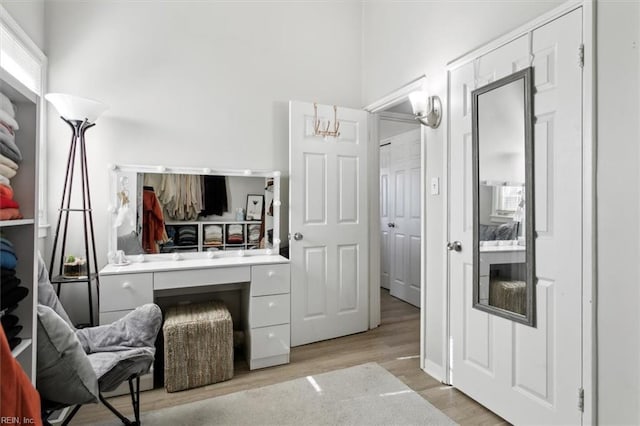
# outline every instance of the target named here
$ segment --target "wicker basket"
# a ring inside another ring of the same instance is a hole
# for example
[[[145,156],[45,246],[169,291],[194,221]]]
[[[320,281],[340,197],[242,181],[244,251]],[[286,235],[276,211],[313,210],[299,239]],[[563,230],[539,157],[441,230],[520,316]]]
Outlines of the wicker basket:
[[[172,392],[199,387],[233,378],[233,328],[231,315],[223,303],[218,301],[174,306],[167,309],[163,328],[164,340],[164,382],[167,392]]]

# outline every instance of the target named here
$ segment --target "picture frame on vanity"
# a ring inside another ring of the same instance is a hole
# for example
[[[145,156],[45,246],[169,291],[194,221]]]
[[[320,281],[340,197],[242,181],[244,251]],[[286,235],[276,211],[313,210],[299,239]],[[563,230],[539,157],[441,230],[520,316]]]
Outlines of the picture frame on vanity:
[[[262,220],[262,216],[264,201],[264,195],[256,194],[247,194],[246,216],[246,220]]]

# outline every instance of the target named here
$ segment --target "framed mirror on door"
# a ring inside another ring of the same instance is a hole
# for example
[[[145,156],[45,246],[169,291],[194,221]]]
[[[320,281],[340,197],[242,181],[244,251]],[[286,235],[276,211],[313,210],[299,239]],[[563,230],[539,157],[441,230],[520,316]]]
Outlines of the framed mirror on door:
[[[472,131],[473,193],[473,307],[483,311],[535,327],[535,273],[533,211],[533,110],[532,83],[533,69],[529,67],[472,91]]]

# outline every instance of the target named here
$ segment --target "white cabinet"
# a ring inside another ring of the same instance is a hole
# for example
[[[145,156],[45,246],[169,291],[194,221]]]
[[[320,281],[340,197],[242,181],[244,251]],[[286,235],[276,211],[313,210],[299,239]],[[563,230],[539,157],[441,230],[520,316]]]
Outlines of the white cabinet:
[[[227,284],[236,284],[242,295],[243,315],[233,321],[240,320],[246,335],[245,351],[250,370],[289,362],[290,334],[290,266],[286,258],[276,255],[257,255],[253,256],[230,256],[212,259],[187,259],[179,261],[155,260],[151,259],[142,263],[132,263],[126,267],[108,265],[100,271],[101,292],[100,309],[100,324],[107,324],[125,315],[136,307],[154,301],[156,297],[188,294],[211,293],[213,299],[217,289],[228,290]]]
[[[244,295],[248,307],[244,310],[248,313],[246,321],[245,332],[248,345],[247,359],[250,370],[287,363],[289,362],[290,346],[290,264],[279,264],[277,265],[261,265],[252,267],[252,283],[248,295]]]
[[[12,342],[17,345],[12,350],[13,356],[17,359],[28,376],[35,382],[37,346],[36,341],[37,334],[36,321],[37,285],[38,266],[36,254],[38,227],[38,180],[37,176],[38,166],[38,139],[40,108],[40,98],[2,69],[0,69],[0,92],[7,96],[15,106],[16,114],[15,118],[20,128],[15,133],[15,142],[19,149],[22,157],[16,175],[10,179],[10,185],[13,190],[13,200],[19,204],[21,219],[0,220],[0,230],[2,237],[11,242],[18,260],[15,269],[15,276],[21,280],[20,286],[28,289],[28,295],[18,303],[17,307],[9,312],[10,307],[1,313],[18,317],[18,325],[22,327],[16,337],[21,340]]]

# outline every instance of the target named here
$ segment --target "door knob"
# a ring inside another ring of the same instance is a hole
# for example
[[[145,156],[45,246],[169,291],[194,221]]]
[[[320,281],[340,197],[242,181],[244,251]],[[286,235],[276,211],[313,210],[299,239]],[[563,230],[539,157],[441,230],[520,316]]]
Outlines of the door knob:
[[[387,225],[388,227],[393,228],[396,226],[395,223],[391,222],[390,221]]]
[[[298,232],[295,232],[293,236],[294,240],[298,241],[303,239],[303,234],[302,234]]]
[[[462,245],[460,241],[455,241],[453,242],[448,242],[446,247],[449,251],[453,251],[460,252],[462,249]]]

